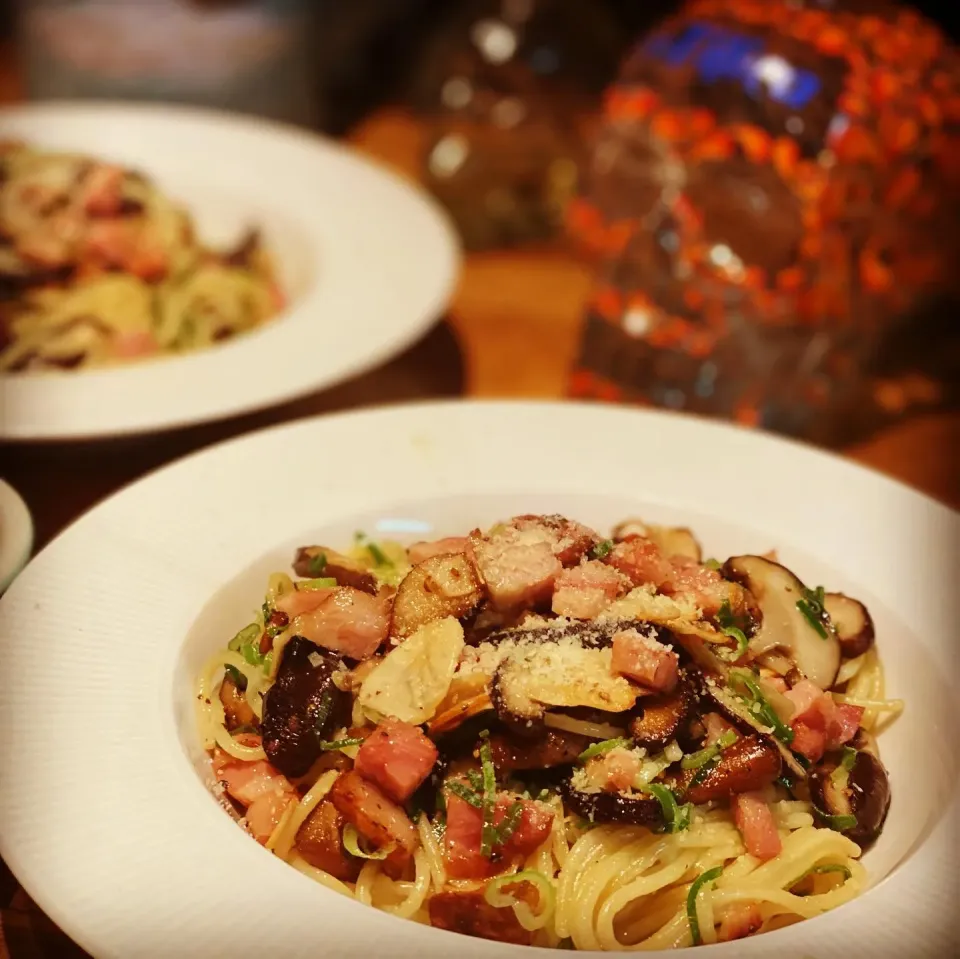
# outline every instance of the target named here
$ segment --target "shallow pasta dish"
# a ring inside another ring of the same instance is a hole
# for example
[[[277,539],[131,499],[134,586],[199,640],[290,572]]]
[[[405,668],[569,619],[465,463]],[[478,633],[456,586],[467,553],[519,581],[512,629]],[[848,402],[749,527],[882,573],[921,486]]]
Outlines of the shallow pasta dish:
[[[284,304],[270,260],[254,231],[233,250],[222,254],[202,246],[188,213],[137,172],[80,155],[45,152],[17,142],[0,142],[0,372],[13,373],[107,365],[200,348],[259,326],[277,315]]]
[[[364,903],[441,928],[516,944],[579,949],[668,948],[730,940],[777,929],[837,907],[858,895],[868,884],[860,853],[881,833],[891,795],[874,734],[903,708],[887,698],[870,615],[856,599],[805,585],[770,554],[705,561],[691,531],[626,521],[607,538],[566,517],[524,515],[468,535],[409,546],[358,537],[344,553],[319,545],[299,548],[289,575],[272,575],[258,618],[211,658],[197,681],[198,719],[221,804],[266,848],[315,881]]]

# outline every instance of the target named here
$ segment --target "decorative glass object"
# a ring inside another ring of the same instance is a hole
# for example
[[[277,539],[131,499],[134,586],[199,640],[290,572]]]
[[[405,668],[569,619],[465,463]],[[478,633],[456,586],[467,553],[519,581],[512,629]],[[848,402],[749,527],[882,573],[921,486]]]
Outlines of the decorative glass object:
[[[831,444],[846,443],[911,407],[932,406],[957,399],[957,325],[944,322],[943,301],[957,292],[960,195],[960,59],[941,32],[909,8],[864,0],[695,0],[650,33],[630,55],[606,97],[605,114],[582,193],[568,208],[568,226],[597,265],[597,281],[586,319],[580,358],[569,385],[573,395],[648,403],[722,416]]]
[[[477,0],[467,3],[437,30],[414,77],[413,102],[427,121],[429,129],[424,159],[425,184],[451,212],[469,248],[495,247],[552,237],[562,231],[563,209],[575,191],[586,129],[597,108],[600,93],[615,71],[621,45],[620,34],[610,14],[601,5],[585,0]]]

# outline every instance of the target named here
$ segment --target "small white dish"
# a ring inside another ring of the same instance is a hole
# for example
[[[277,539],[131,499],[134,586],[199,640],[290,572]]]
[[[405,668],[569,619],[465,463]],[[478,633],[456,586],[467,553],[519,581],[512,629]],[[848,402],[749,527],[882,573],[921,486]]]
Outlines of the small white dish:
[[[33,522],[27,506],[18,492],[5,481],[0,478],[0,594],[2,594],[29,560],[33,544],[34,534]]]
[[[890,696],[905,699],[905,712],[879,740],[894,799],[883,835],[864,860],[873,888],[834,912],[758,937],[706,948],[718,956],[830,959],[887,955],[892,943],[912,958],[948,956],[954,944],[960,731],[953,682],[956,672],[958,514],[892,481],[844,460],[772,436],[670,414],[579,404],[452,403],[404,406],[309,420],[242,437],[174,463],[116,494],[65,531],[26,568],[0,603],[0,729],[0,853],[30,894],[66,932],[97,957],[224,956],[346,957],[372,955],[433,959],[548,955],[452,934],[392,917],[336,895],[274,858],[236,827],[208,791],[193,710],[194,678],[202,662],[250,618],[269,572],[286,568],[297,544],[349,542],[354,531],[416,539],[456,533],[522,512],[561,512],[603,530],[628,515],[693,527],[709,556],[777,549],[782,562],[804,578],[859,597],[873,614]]]
[[[73,103],[19,106],[0,110],[0,135],[43,147],[85,153],[141,169],[193,214],[204,242],[227,247],[252,226],[260,227],[291,305],[280,318],[248,334],[205,350],[106,369],[46,372],[0,376],[0,439],[34,440],[106,437],[180,427],[264,408],[337,383],[381,363],[418,339],[443,311],[459,271],[459,246],[445,215],[424,192],[349,149],[293,128],[196,109],[164,106]]]

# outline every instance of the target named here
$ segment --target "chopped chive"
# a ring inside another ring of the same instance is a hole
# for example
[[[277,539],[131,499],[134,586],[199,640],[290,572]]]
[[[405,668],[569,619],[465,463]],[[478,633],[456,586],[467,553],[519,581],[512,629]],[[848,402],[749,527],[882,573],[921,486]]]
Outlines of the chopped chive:
[[[687,895],[686,906],[687,917],[690,928],[693,946],[700,945],[702,940],[696,906],[698,897],[701,891],[706,885],[714,883],[722,875],[723,867],[717,866],[703,873],[692,883]]]
[[[298,582],[297,589],[303,591],[309,591],[332,588],[338,586],[337,579],[330,577],[325,578],[315,578]]]
[[[356,746],[360,746],[366,741],[362,738],[347,738],[345,739],[320,743],[320,749],[323,751],[333,751]]]
[[[327,563],[327,558],[324,551],[310,557],[308,568],[311,575],[315,577],[320,576],[325,570]]]
[[[825,608],[825,591],[823,586],[819,586],[814,590],[804,588],[801,592],[802,599],[797,601],[796,607],[804,616],[817,634],[826,641],[831,633],[835,631]]]
[[[675,833],[689,828],[692,809],[692,804],[687,804],[682,807],[678,804],[674,793],[665,786],[655,783],[645,784],[642,790],[651,794],[657,799],[660,804],[668,833]]]
[[[773,731],[773,735],[784,744],[789,746],[794,738],[794,732],[788,725],[784,724],[764,696],[755,678],[745,671],[737,670],[730,673],[731,680],[741,683],[750,695],[736,694],[749,705],[751,713],[766,726],[770,727]]]
[[[519,826],[523,813],[524,807],[522,802],[515,801],[508,809],[501,823],[497,828],[497,839],[496,844],[502,846],[506,844]]]
[[[334,697],[331,690],[327,688],[321,696],[320,701],[314,714],[314,730],[319,734],[323,733],[331,717],[334,706]]]
[[[688,785],[686,791],[688,791],[704,782],[719,760],[719,756],[715,756],[714,758],[706,762],[698,768],[694,776]]]
[[[709,558],[702,564],[706,567],[712,570],[716,571],[720,571],[722,567],[720,561],[714,558]]]
[[[471,788],[478,794],[482,792],[483,786],[483,781],[480,772],[473,770],[469,770],[466,775]]]
[[[494,822],[496,783],[495,769],[492,758],[492,752],[489,741],[489,733],[485,731],[481,733],[482,740],[479,750],[481,765],[483,785],[482,800],[483,822],[481,837],[481,854],[489,858],[492,854],[497,834]]]
[[[841,767],[848,772],[852,771],[857,761],[858,751],[851,747],[845,746],[843,750],[843,756],[841,762]]]
[[[480,795],[461,782],[453,780],[445,783],[445,788],[454,795],[476,808],[482,809],[483,803]]]
[[[608,555],[614,548],[614,544],[612,540],[607,539],[602,541],[594,546],[589,550],[588,554],[591,559],[598,560],[602,559]]]
[[[858,823],[856,816],[851,814],[847,815],[832,815],[825,812],[815,805],[813,805],[814,811],[817,815],[825,824],[829,828],[839,832],[843,832],[856,827]]]
[[[604,754],[618,747],[628,747],[632,741],[626,737],[622,737],[594,743],[588,747],[577,757],[581,763]]]
[[[233,638],[228,645],[229,650],[237,652],[242,652],[242,647],[249,645],[258,640],[261,632],[259,624],[255,623],[251,623],[238,632]]]
[[[394,566],[392,562],[375,542],[368,542],[366,547],[377,566]]]
[[[721,751],[730,747],[739,739],[738,733],[732,729],[728,729],[719,736],[716,744]]]
[[[697,769],[707,763],[711,760],[718,757],[719,753],[719,749],[718,745],[712,745],[691,754],[684,756],[681,760],[681,768],[686,770]]]

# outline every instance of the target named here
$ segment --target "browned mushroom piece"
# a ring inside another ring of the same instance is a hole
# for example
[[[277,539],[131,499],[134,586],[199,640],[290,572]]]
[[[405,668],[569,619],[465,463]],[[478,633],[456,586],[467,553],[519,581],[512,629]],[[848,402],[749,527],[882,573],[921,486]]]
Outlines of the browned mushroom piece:
[[[515,771],[540,770],[573,763],[590,744],[590,739],[582,735],[548,729],[541,737],[519,739],[505,734],[490,736],[490,746],[494,765],[499,773],[504,774]]]
[[[423,626],[429,623],[449,617],[460,619],[466,617],[476,609],[484,598],[484,593],[470,562],[463,553],[436,555],[413,567],[401,582],[394,602],[391,632],[392,637],[401,639],[411,635]]]
[[[722,569],[726,577],[745,586],[760,605],[762,623],[750,641],[750,652],[755,657],[774,649],[783,650],[804,676],[822,689],[828,689],[833,685],[839,668],[841,653],[839,640],[826,619],[815,618],[821,623],[819,631],[800,606],[804,603],[811,614],[816,612],[809,604],[809,592],[801,581],[788,569],[763,557],[747,555],[730,558]]]
[[[747,792],[761,789],[773,782],[780,774],[782,766],[781,754],[774,746],[756,734],[742,737],[721,752],[719,759],[699,769],[685,770],[676,778],[674,787],[684,800],[697,804],[726,799],[734,793]]]
[[[626,796],[616,792],[586,792],[577,789],[569,779],[560,786],[565,807],[592,823],[610,823],[651,826],[655,827],[664,825],[663,811],[660,803],[657,799],[640,796]]]
[[[834,755],[820,764],[810,773],[809,780],[811,799],[814,805],[816,818],[824,825],[837,829],[861,846],[869,845],[877,838],[882,830],[890,806],[890,792],[887,772],[878,758],[870,752],[858,751],[850,769],[846,770]],[[846,817],[853,817],[847,825]]]
[[[697,695],[682,669],[681,678],[674,690],[670,693],[641,700],[642,714],[630,722],[629,732],[635,743],[650,750],[661,750],[680,735],[691,718],[697,705]]]
[[[292,566],[298,576],[309,578],[327,577],[335,579],[339,586],[354,588],[376,595],[378,587],[377,579],[370,570],[357,560],[324,546],[299,547]]]
[[[219,697],[223,706],[227,729],[232,731],[245,726],[256,726],[258,722],[256,715],[243,693],[229,676],[225,676],[220,688]]]
[[[300,827],[296,835],[296,848],[302,858],[311,865],[326,872],[343,881],[356,881],[363,862],[347,854],[343,847],[341,835],[345,819],[330,800],[324,800],[314,809]]]
[[[321,754],[321,743],[343,718],[350,705],[349,697],[335,685],[333,678],[343,665],[339,659],[300,636],[293,636],[283,648],[276,680],[264,697],[262,728],[263,747],[270,762],[285,775],[296,778],[305,774]]]
[[[866,607],[858,601],[840,593],[829,593],[825,595],[824,607],[835,629],[843,657],[848,658],[855,658],[867,652],[874,642],[875,634],[873,621]]]

